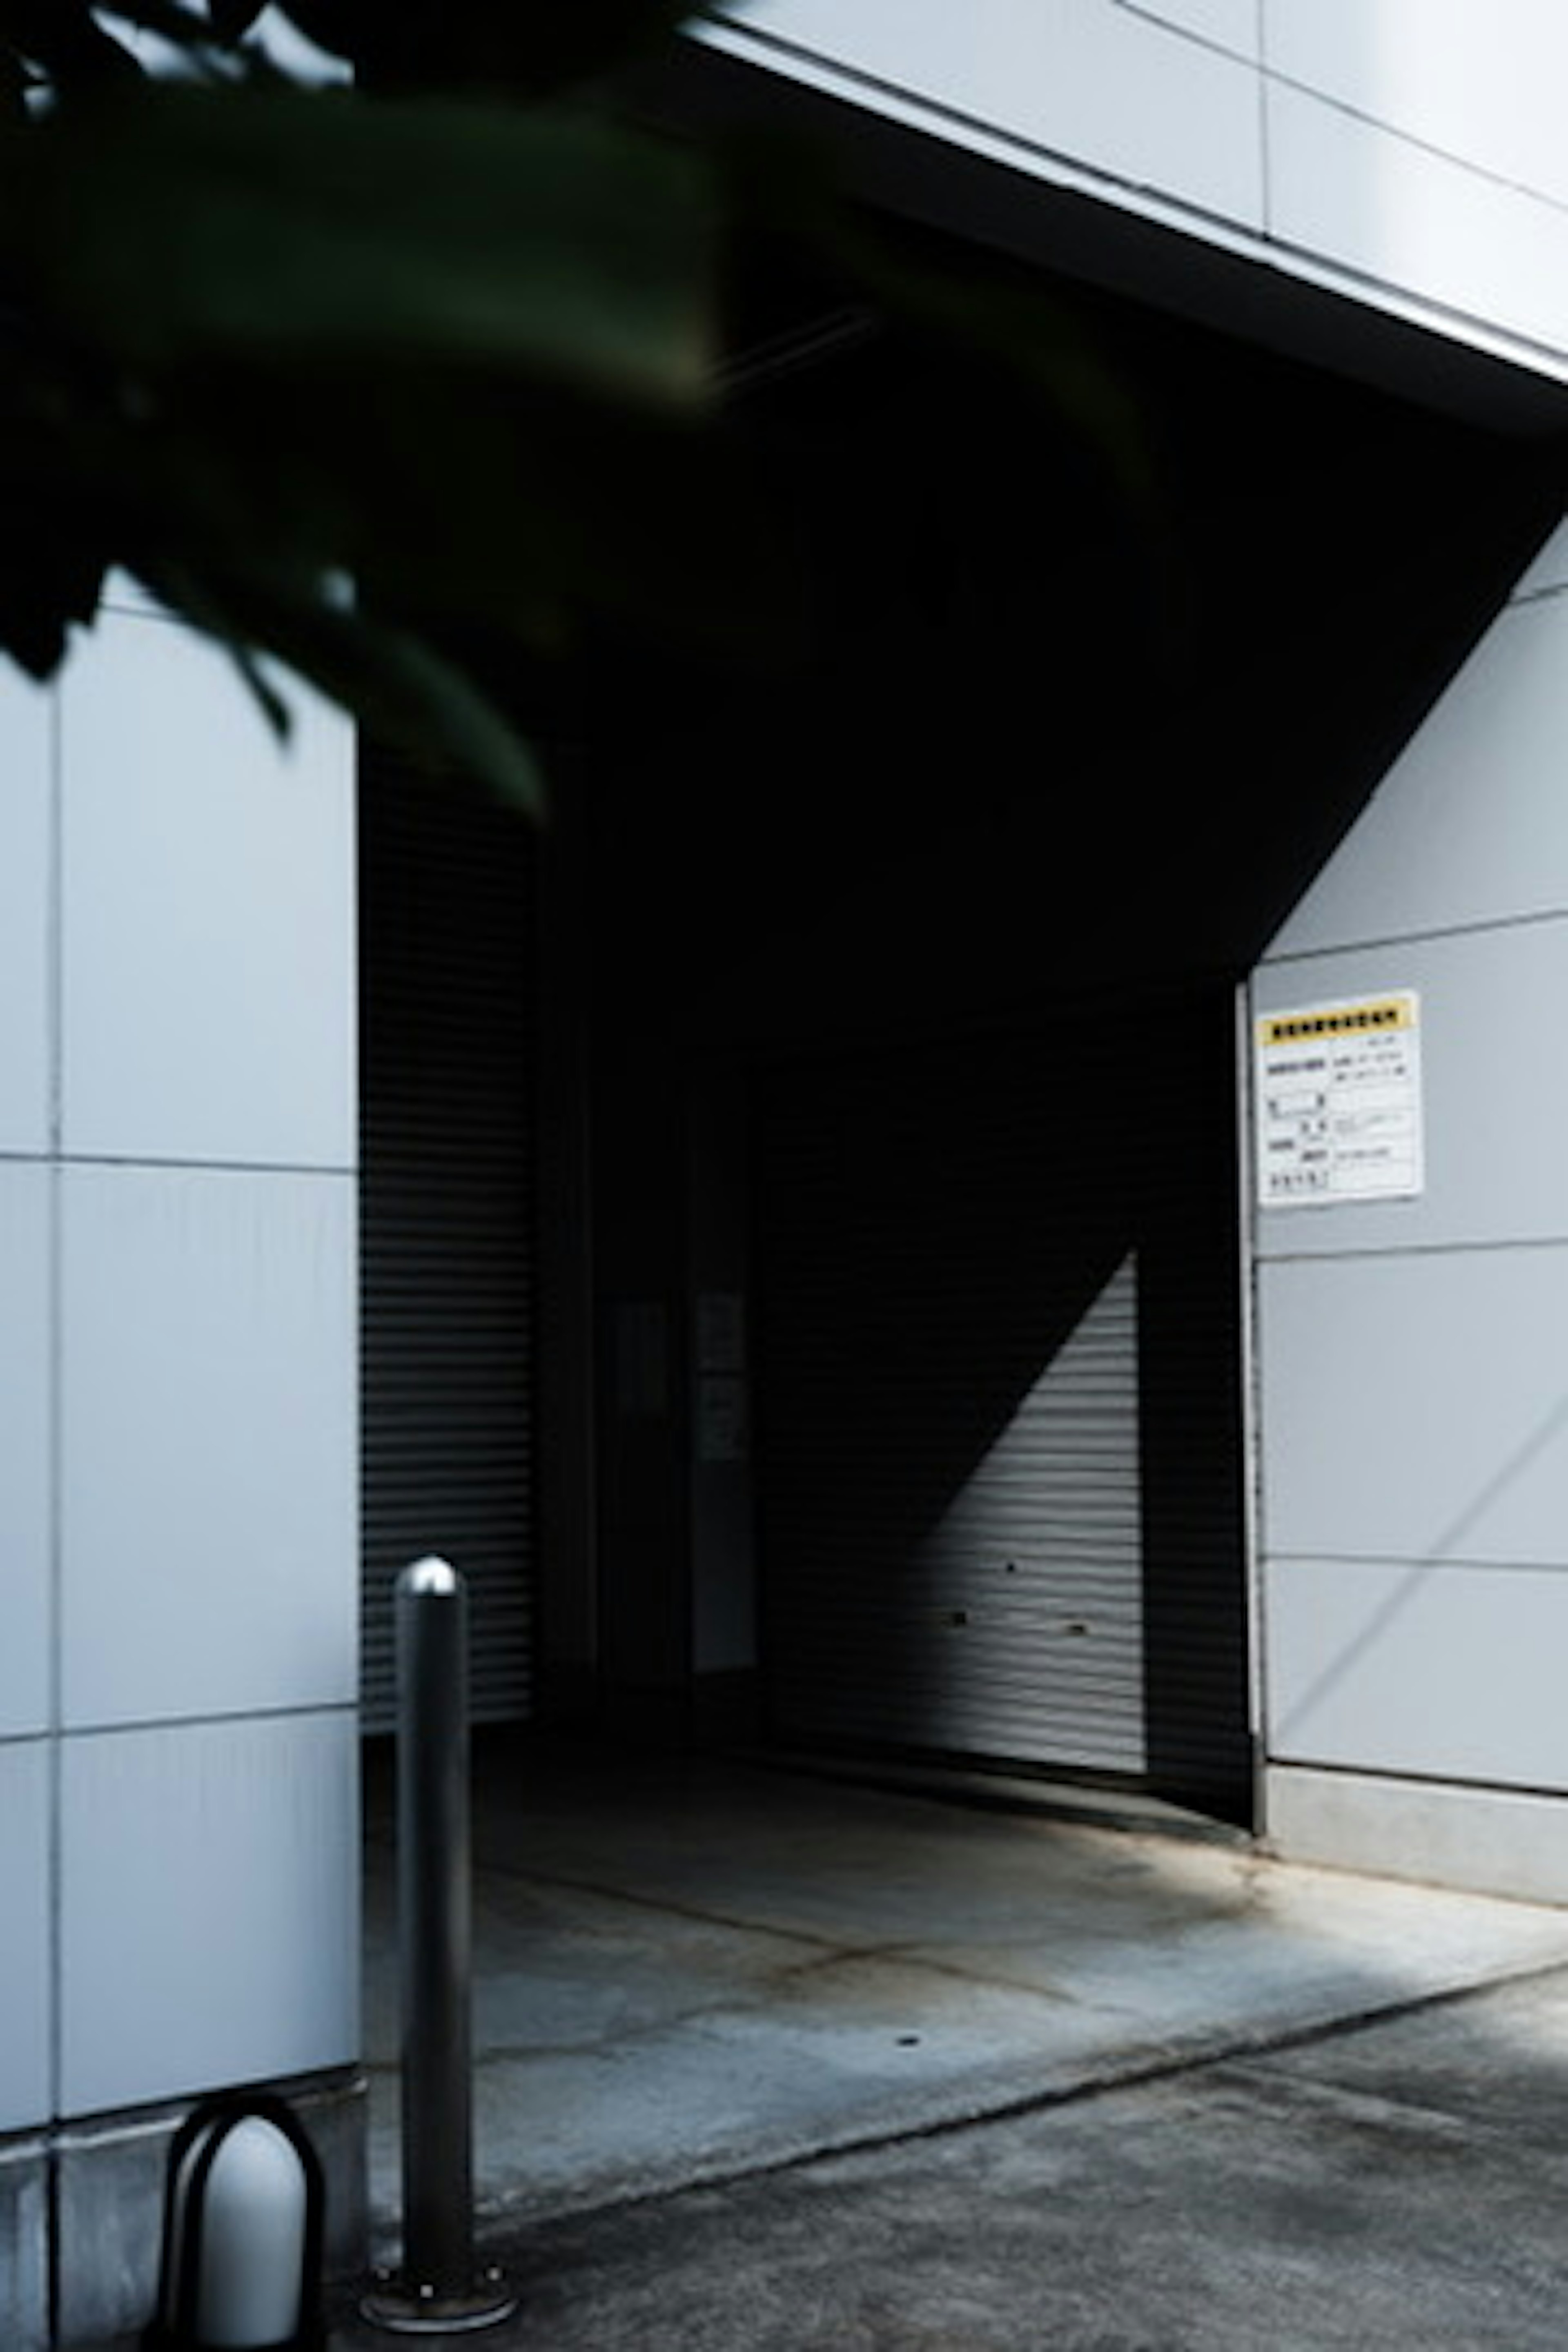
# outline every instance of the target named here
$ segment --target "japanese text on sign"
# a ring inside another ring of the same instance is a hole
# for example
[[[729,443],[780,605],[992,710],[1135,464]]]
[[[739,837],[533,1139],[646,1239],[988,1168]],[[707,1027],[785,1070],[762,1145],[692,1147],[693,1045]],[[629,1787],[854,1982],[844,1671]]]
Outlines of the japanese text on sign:
[[[1267,1014],[1256,1024],[1256,1120],[1258,1202],[1264,1207],[1322,1205],[1419,1194],[1424,1181],[1418,996],[1415,991],[1395,991],[1378,996]]]

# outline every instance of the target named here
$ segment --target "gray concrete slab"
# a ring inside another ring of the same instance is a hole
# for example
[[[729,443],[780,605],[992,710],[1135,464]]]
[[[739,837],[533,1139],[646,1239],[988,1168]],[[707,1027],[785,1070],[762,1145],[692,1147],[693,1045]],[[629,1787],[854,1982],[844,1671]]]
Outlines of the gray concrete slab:
[[[1124,1831],[811,1780],[759,1767],[522,1752],[489,1762],[476,1777],[476,2126],[480,2212],[488,2218],[544,2218],[974,2117],[1379,2011],[1568,1959],[1568,1913],[1277,1864],[1242,1842]],[[383,1798],[371,1805],[367,2011],[372,2080],[372,2197],[378,2255],[395,2252],[398,2198],[389,1834]]]
[[[1481,1990],[1251,2058],[1204,2060],[1158,2081],[1102,2086],[1016,2115],[609,2209],[505,2228],[491,2242],[522,2299],[517,2320],[482,2338],[499,2352],[1560,2352],[1568,2323],[1568,1970]],[[345,2326],[342,2351],[378,2341]]]

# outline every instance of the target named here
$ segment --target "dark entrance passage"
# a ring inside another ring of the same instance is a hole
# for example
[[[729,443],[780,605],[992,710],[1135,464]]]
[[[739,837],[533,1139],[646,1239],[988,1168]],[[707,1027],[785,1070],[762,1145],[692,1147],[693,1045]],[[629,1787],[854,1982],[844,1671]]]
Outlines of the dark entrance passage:
[[[1079,425],[1034,375],[888,304],[874,315],[760,250],[738,306],[723,438],[749,495],[742,539],[778,590],[770,625],[657,630],[597,612],[542,677],[501,671],[538,740],[565,746],[545,987],[567,1118],[503,1139],[510,1217],[532,1184],[545,1215],[510,1223],[509,1269],[468,1323],[504,1350],[475,1395],[474,1427],[500,1399],[496,1451],[461,1478],[504,1499],[522,1609],[489,1648],[555,1676],[547,1708],[696,1737],[707,1675],[730,1697],[765,1667],[777,1726],[792,1737],[910,1747],[1127,1777],[1235,1816],[1247,1808],[1232,991],[1484,626],[1553,509],[1534,454],[1495,431],[1131,301],[884,223],[914,263],[1052,304],[1091,387]],[[753,1460],[704,1458],[702,1310],[737,1304],[756,1410]],[[523,1024],[466,1098],[502,1121],[526,1095],[528,952],[514,930],[497,1001]],[[367,1400],[366,1432],[395,1492],[405,1436],[435,1429],[437,1394],[403,1374]],[[531,1442],[527,1394],[541,1292],[558,1326],[536,1356],[542,1409],[570,1359],[572,1446]],[[715,1113],[754,1079],[751,1173],[697,1175]],[[528,1608],[531,1487],[572,1485],[573,1546],[542,1541],[538,1623]],[[367,1140],[367,1249],[394,1282],[426,1243],[400,1237]],[[394,1088],[427,1006],[376,1018]],[[752,1558],[766,1580],[764,1644],[750,1644]],[[755,1543],[738,1530],[755,1467]]]

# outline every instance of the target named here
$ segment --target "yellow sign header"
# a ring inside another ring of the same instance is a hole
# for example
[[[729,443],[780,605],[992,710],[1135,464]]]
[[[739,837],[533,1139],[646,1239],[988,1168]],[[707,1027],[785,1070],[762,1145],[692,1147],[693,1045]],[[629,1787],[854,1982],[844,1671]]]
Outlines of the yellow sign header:
[[[1258,1024],[1259,1044],[1265,1047],[1321,1039],[1352,1036],[1363,1037],[1414,1028],[1415,1021],[1415,1003],[1410,995],[1394,995],[1327,1008],[1264,1017]]]

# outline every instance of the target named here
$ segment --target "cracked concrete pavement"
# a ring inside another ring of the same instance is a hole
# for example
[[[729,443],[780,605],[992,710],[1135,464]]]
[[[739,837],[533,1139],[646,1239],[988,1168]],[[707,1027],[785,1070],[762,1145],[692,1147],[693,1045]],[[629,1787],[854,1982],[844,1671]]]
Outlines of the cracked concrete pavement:
[[[1467,1987],[1568,1961],[1568,1912],[1273,1863],[1243,1841],[1093,1825],[704,1759],[654,1760],[523,1747],[488,1759],[476,1777],[476,2177],[482,2221],[542,2220],[970,2120],[1389,2011]],[[396,2021],[387,1805],[372,1799],[368,1886],[367,2047],[372,2064],[372,2199],[379,2255],[395,2251],[397,2216]]]

